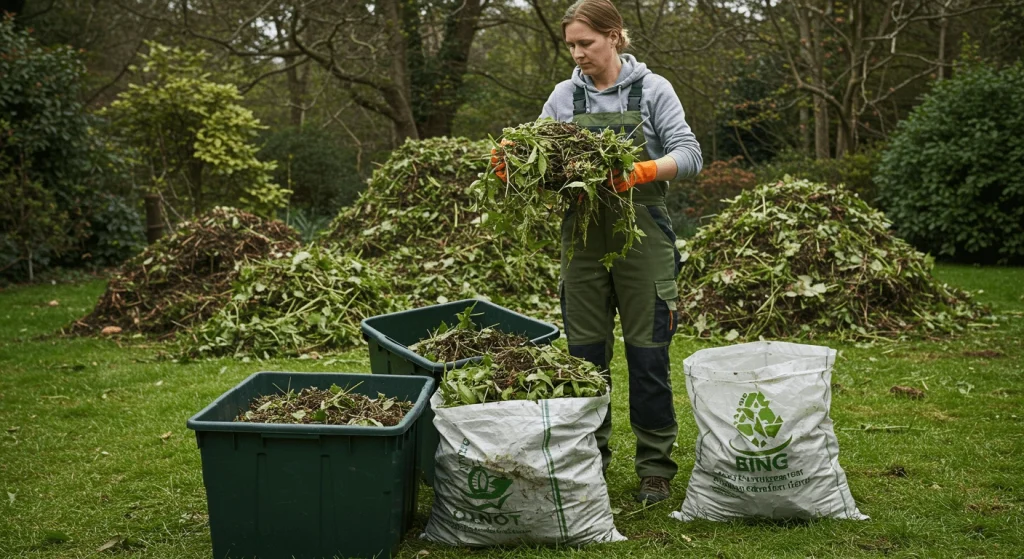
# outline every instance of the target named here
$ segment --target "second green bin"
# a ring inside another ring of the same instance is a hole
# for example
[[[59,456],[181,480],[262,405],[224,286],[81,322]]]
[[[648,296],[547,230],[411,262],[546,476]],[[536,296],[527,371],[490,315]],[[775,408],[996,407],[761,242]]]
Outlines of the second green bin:
[[[523,335],[536,345],[549,345],[561,335],[555,325],[529,317],[488,301],[468,299],[368,318],[361,322],[362,332],[369,345],[371,370],[373,374],[391,374],[432,376],[439,384],[443,371],[461,367],[480,358],[471,358],[447,363],[431,361],[409,349],[410,346],[428,337],[444,322],[450,326],[459,323],[458,315],[474,304],[472,320],[482,327],[493,327],[503,332]],[[420,419],[419,468],[427,485],[433,485],[434,455],[440,439],[433,425],[433,413],[428,405]]]

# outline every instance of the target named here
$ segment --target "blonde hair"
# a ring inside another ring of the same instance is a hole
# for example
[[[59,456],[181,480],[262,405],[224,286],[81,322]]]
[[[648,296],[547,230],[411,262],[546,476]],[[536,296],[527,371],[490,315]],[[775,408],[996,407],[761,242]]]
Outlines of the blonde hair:
[[[623,25],[623,18],[615,6],[608,0],[577,0],[566,12],[561,22],[564,38],[566,26],[575,21],[580,21],[600,33],[607,35],[614,31],[619,33],[619,39],[615,46],[618,53],[622,52],[631,45],[627,31]]]

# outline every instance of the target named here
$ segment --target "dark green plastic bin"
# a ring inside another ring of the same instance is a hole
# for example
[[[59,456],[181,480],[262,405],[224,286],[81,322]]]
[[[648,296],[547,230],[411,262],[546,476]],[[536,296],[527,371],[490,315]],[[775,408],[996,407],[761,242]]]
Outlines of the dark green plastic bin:
[[[473,299],[468,299],[367,318],[362,321],[361,328],[369,347],[371,370],[376,375],[427,375],[440,382],[442,373],[447,369],[455,369],[482,358],[476,357],[446,363],[431,361],[411,351],[408,347],[429,336],[444,322],[451,326],[458,324],[458,314],[475,303],[472,319],[480,327],[493,327],[504,332],[523,335],[536,345],[549,345],[561,335],[558,328],[552,324],[534,319],[488,301]],[[439,443],[439,436],[433,425],[433,413],[428,404],[421,418],[419,462],[418,467],[425,482],[432,487],[434,472],[434,454]]]
[[[417,501],[416,456],[419,420],[434,389],[434,380],[420,376],[376,376],[363,374],[262,372],[253,374],[187,421],[187,427],[196,431],[206,489],[214,558],[274,558],[389,557],[395,553],[403,534],[410,528]],[[375,398],[378,393],[414,402],[414,406],[399,425],[392,427],[263,424],[232,421],[256,397],[304,387],[329,388],[332,383]]]

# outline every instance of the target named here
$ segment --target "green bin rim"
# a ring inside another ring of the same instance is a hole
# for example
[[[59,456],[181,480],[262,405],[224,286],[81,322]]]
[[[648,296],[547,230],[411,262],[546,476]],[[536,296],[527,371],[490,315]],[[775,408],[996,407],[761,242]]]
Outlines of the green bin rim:
[[[211,403],[187,420],[186,427],[199,433],[213,431],[226,432],[286,435],[381,436],[399,436],[409,430],[429,404],[429,399],[433,393],[434,381],[432,377],[417,375],[373,375],[360,373],[260,371],[252,374],[236,385],[222,394]],[[333,382],[340,385],[347,380],[357,381],[372,376],[384,379],[403,379],[413,383],[421,383],[423,386],[411,410],[406,414],[398,425],[387,427],[313,424],[281,424],[204,420],[203,416],[212,412],[235,391],[263,376],[280,377],[293,377],[310,374],[335,377],[339,380]]]
[[[371,324],[374,320],[385,316],[390,317],[401,316],[439,307],[449,307],[464,306],[470,303],[476,303],[478,307],[482,305],[514,315],[548,328],[548,333],[529,340],[534,346],[552,342],[560,337],[560,330],[553,324],[530,317],[483,299],[475,299],[471,298],[433,305],[366,318],[361,321],[361,329],[365,337],[371,338],[388,350],[402,357],[417,366],[434,374],[441,374],[448,370],[460,368],[469,363],[482,361],[482,356],[466,358],[451,362],[434,362],[412,351],[406,346],[398,342],[375,328]]]

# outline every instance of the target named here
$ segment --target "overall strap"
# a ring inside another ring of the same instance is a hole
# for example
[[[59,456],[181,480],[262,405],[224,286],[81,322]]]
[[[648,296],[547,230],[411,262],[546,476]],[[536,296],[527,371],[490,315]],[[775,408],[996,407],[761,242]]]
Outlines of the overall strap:
[[[644,78],[641,78],[632,84],[628,94],[627,110],[632,111],[640,111],[641,107],[643,83]],[[584,88],[576,85],[573,94],[573,115],[586,114],[586,96]]]
[[[643,82],[643,78],[638,79],[640,80],[635,81],[632,85],[628,95],[628,99],[627,110],[632,111],[639,111],[641,108]]]
[[[584,88],[580,86],[576,86],[573,95],[573,116],[587,113],[586,112],[586,96]]]

